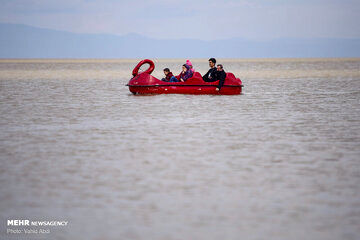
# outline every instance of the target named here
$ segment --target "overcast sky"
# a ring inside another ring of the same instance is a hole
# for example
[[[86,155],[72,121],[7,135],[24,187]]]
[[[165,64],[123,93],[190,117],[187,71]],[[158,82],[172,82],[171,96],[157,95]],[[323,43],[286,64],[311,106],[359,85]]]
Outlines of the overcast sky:
[[[187,0],[183,1],[177,0],[131,0],[127,1],[101,0],[0,0],[0,22],[7,23],[20,23],[35,26],[81,33],[107,33],[121,35],[132,33],[136,33],[153,38],[166,39],[189,38],[207,40],[230,38],[240,38],[260,40],[266,40],[285,37],[298,38],[360,38],[360,0],[244,0]]]

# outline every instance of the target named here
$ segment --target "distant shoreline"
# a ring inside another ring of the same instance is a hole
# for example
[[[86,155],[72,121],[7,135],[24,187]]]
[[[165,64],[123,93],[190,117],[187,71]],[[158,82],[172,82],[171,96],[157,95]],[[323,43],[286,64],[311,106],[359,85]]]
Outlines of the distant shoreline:
[[[219,40],[177,39],[161,39],[149,38],[142,35],[134,34],[130,34],[121,36],[117,35],[101,34],[81,34],[50,29],[45,29],[18,24],[8,24],[0,23],[0,32],[2,44],[0,46],[0,58],[46,58],[75,59],[79,58],[84,59],[111,59],[122,57],[129,59],[138,59],[148,57],[168,58],[173,56],[193,59],[192,55],[198,58],[216,57],[214,58],[246,58],[255,59],[267,57],[274,58],[312,58],[323,57],[327,58],[340,57],[360,57],[360,38],[280,38],[269,40],[251,40],[243,38],[234,38]]]

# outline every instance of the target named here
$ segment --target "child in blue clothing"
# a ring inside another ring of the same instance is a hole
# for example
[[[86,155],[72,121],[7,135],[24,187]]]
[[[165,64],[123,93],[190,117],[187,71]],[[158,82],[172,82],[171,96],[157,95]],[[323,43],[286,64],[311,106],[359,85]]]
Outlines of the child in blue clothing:
[[[164,71],[165,77],[166,78],[162,78],[162,81],[171,82],[178,82],[177,78],[174,76],[173,76],[172,72],[170,72],[169,68],[166,68],[162,71]]]

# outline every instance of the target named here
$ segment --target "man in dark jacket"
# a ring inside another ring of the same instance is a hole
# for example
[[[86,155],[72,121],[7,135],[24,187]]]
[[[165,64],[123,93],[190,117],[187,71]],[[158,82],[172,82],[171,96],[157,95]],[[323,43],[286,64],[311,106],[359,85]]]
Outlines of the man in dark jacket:
[[[224,72],[222,64],[218,64],[217,67],[217,69],[215,73],[215,79],[220,81],[219,82],[219,83],[216,89],[216,91],[220,91],[221,87],[223,86],[225,81],[226,75],[225,70]]]
[[[216,62],[216,59],[214,58],[210,58],[209,60],[209,64],[210,68],[208,72],[203,76],[203,80],[206,82],[212,82],[217,80],[215,80],[215,76],[216,70],[217,70],[215,66]]]

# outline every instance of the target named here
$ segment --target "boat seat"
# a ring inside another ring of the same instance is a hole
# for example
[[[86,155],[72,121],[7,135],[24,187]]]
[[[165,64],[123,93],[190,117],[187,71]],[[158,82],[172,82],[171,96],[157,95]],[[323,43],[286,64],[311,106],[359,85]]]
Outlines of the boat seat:
[[[188,84],[202,84],[203,82],[202,75],[198,72],[194,72],[193,76],[189,79],[187,81]]]
[[[193,77],[194,78],[201,78],[202,80],[202,75],[198,72],[194,72]]]
[[[233,73],[229,72],[227,72],[226,75],[226,79],[236,79],[236,78]]]

